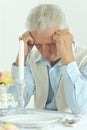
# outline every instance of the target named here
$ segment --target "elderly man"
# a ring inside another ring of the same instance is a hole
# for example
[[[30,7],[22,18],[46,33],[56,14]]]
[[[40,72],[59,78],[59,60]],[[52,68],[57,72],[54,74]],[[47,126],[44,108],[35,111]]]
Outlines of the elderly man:
[[[87,110],[87,49],[79,46],[75,44],[74,40],[73,42],[73,37],[69,30],[68,25],[67,25],[64,13],[57,5],[45,4],[44,5],[40,5],[33,8],[28,16],[26,24],[28,30],[24,33],[22,35],[19,39],[24,41],[24,48],[25,70],[25,85],[24,94],[25,106],[29,101],[30,97],[34,94],[35,100],[35,107],[38,108],[50,110],[57,110],[62,111],[69,107],[74,114],[78,114],[85,113]],[[12,72],[14,79],[18,79],[18,55],[16,61],[13,65],[12,68]],[[33,49],[31,48],[36,47]]]

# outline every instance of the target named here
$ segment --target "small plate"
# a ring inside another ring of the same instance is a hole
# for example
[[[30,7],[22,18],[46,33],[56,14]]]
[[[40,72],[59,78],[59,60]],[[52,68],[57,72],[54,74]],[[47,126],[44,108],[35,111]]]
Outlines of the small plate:
[[[51,116],[42,115],[40,114],[41,115],[27,114],[16,114],[18,115],[13,115],[5,116],[0,118],[0,121],[4,123],[9,122],[13,123],[18,126],[24,128],[30,128],[43,127],[47,126],[58,121],[58,118]]]

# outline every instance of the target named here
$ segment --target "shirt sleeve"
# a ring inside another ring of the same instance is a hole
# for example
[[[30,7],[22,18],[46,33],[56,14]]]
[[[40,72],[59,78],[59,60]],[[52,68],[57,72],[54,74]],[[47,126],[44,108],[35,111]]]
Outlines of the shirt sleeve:
[[[62,67],[62,73],[64,81],[65,99],[66,98],[67,103],[71,109],[74,114],[81,114],[87,112],[87,64],[85,64],[85,65],[80,71],[79,69],[76,62],[74,61],[70,63],[69,64]]]
[[[24,106],[26,106],[29,101],[31,97],[34,93],[35,89],[35,85],[34,81],[30,68],[28,61],[27,59],[26,62],[26,66],[24,68],[24,80],[25,84],[24,93],[24,103],[25,101]],[[11,73],[12,71],[12,76],[14,80],[17,80],[18,78],[18,67],[14,65],[16,64],[13,63]]]

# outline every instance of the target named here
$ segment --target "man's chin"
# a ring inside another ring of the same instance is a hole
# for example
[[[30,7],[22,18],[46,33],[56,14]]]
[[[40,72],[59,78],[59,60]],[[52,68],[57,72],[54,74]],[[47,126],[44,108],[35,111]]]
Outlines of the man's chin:
[[[51,62],[55,62],[59,60],[61,58],[56,55],[52,55],[49,57],[44,57],[47,61]]]
[[[56,59],[52,58],[47,58],[49,59],[45,59],[48,60],[50,62],[56,62],[61,58],[54,58]]]

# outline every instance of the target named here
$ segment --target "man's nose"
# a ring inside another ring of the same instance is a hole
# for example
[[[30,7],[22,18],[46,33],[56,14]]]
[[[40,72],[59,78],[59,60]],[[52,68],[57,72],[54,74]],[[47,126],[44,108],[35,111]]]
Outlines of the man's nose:
[[[44,50],[48,48],[47,47],[44,43],[42,46],[43,51]]]
[[[46,53],[47,53],[49,49],[47,45],[43,45],[42,47],[42,51]]]

